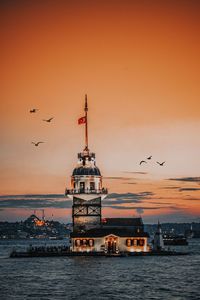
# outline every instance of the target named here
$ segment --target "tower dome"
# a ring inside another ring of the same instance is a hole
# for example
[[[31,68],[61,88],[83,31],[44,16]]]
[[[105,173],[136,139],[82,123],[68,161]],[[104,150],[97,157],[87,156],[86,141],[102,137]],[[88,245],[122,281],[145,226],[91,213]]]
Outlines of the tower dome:
[[[95,166],[93,167],[89,167],[79,166],[81,167],[76,167],[73,171],[72,176],[81,176],[85,175],[92,176],[101,176],[101,174],[99,168]]]
[[[82,152],[78,154],[78,160],[77,165],[74,169],[72,173],[71,180],[71,185],[73,190],[73,194],[101,194],[102,192],[102,178],[101,173],[95,162],[95,154],[90,152],[88,150]],[[103,189],[103,194],[105,191],[105,189]]]

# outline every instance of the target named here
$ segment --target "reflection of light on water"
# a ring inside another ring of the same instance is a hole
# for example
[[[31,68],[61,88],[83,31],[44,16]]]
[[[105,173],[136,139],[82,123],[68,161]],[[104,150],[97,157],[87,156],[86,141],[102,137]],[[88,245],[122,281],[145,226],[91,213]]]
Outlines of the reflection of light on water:
[[[1,266],[1,299],[5,299],[18,300],[31,298],[35,300],[40,299],[56,300],[65,299],[74,299],[81,298],[85,300],[96,299],[112,299],[121,300],[123,295],[124,299],[130,299],[134,288],[134,298],[141,299],[141,290],[146,299],[152,298],[159,299],[172,299],[182,292],[184,285],[184,299],[198,299],[199,291],[199,287],[198,283],[199,279],[196,275],[199,269],[198,262],[200,258],[200,239],[192,239],[189,247],[182,247],[181,250],[193,252],[190,256],[164,257],[131,257],[112,258],[94,257],[53,257],[22,259],[5,259],[14,246],[27,248],[31,242],[32,246],[45,245],[66,245],[67,241],[63,240],[62,241],[34,240],[29,241],[25,240],[18,240],[0,241],[0,255],[5,258],[0,260]],[[192,283],[188,285],[188,274],[192,279]]]

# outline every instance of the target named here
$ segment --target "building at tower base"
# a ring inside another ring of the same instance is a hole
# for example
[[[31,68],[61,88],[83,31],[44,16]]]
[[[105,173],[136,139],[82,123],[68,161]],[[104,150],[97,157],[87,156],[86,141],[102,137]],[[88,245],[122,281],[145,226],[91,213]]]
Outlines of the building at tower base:
[[[72,251],[79,252],[103,252],[107,253],[136,252],[149,252],[150,249],[148,245],[147,240],[149,236],[143,229],[143,224],[141,218],[110,218],[106,219],[103,219],[102,225],[96,228],[91,229],[86,231],[78,232],[80,233],[72,232],[71,235],[72,247]],[[126,224],[131,222],[130,221],[135,224],[131,226]],[[105,224],[105,220],[109,223]],[[110,222],[113,225],[109,225]]]

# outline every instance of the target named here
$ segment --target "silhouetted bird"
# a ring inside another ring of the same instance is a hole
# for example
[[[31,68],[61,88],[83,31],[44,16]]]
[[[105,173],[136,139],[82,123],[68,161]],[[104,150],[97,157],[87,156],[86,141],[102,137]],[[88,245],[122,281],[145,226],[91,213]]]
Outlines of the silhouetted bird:
[[[32,145],[33,143],[36,147],[40,145],[38,144],[45,143],[41,141],[39,142],[34,143],[36,142],[32,142]]]
[[[38,112],[38,109],[34,109],[36,108],[32,109],[31,108],[30,113],[36,113],[37,110]]]
[[[141,165],[143,163],[148,163],[146,161],[142,160],[142,162],[141,160],[139,164]]]
[[[146,159],[150,160],[152,157],[153,156],[150,156]]]
[[[156,163],[158,164],[160,164],[158,165],[163,166],[165,162],[165,161],[161,163],[159,162]]]
[[[47,122],[51,122],[53,118],[53,117],[49,119],[43,119],[43,121]]]

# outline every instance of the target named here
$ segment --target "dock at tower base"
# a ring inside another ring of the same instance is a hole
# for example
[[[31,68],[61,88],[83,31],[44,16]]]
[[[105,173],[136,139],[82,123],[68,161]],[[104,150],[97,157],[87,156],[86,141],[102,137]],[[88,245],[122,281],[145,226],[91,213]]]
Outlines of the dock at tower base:
[[[132,252],[126,253],[128,252],[120,253],[114,253],[94,252],[79,252],[65,251],[61,252],[57,251],[52,252],[48,252],[44,250],[40,251],[26,251],[22,252],[13,250],[15,251],[11,251],[10,258],[22,258],[43,257],[93,257],[127,257],[154,256],[175,256],[188,255],[191,253],[187,252],[182,252],[167,250],[160,251],[144,252]]]

